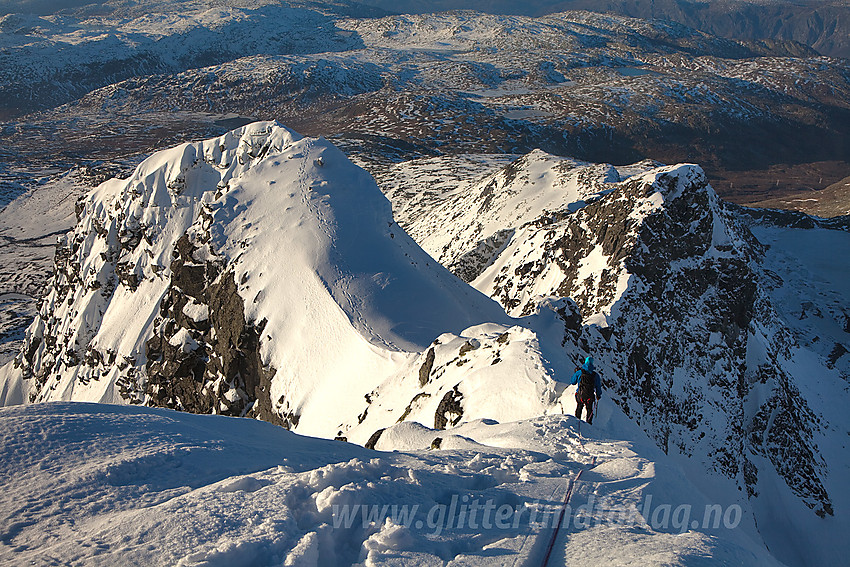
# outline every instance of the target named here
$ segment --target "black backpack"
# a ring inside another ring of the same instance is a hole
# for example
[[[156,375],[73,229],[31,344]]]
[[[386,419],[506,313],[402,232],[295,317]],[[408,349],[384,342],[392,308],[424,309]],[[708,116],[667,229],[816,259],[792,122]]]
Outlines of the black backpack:
[[[578,397],[583,400],[590,400],[595,399],[595,374],[586,370],[587,369],[582,368],[577,390]]]

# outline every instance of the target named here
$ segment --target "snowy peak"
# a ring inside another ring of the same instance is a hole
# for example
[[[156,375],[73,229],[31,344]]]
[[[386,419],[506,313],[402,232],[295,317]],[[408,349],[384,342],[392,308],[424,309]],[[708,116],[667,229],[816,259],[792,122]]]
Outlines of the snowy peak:
[[[723,213],[719,199],[709,184],[702,169],[691,164],[671,167],[663,167],[626,182],[621,198],[632,202],[632,210],[622,222],[635,226],[633,247],[625,251],[630,257],[624,265],[629,272],[644,276],[655,281],[659,270],[677,269],[696,261],[756,253],[758,248],[746,229],[736,225],[729,216]],[[615,201],[605,212],[616,215],[618,207]],[[598,216],[602,211],[589,210],[588,216]]]
[[[490,246],[484,268],[471,284],[499,301],[515,317],[534,313],[552,297],[570,297],[577,305],[576,334],[570,334],[566,310],[564,343],[596,358],[608,394],[666,453],[682,455],[693,465],[710,493],[720,484],[733,487],[753,510],[770,550],[779,549],[778,557],[794,558],[802,551],[786,543],[812,519],[835,515],[844,492],[833,483],[829,470],[849,470],[846,457],[835,451],[826,423],[847,423],[836,406],[826,399],[844,399],[850,358],[846,353],[846,312],[838,297],[847,297],[846,286],[827,258],[812,251],[846,245],[846,233],[817,223],[792,223],[796,228],[779,228],[722,203],[696,165],[660,166],[646,163],[619,168],[620,182],[598,181],[576,207],[571,199],[551,211],[534,211],[494,221],[485,234],[508,234],[500,246]],[[461,187],[438,206],[445,218],[464,218],[469,202],[452,209],[452,200],[471,191]],[[799,513],[787,525],[775,526],[771,503],[780,500]],[[504,182],[489,201],[509,203],[516,193]],[[455,257],[462,258],[478,243],[474,238],[458,245]],[[527,176],[519,189],[533,192]],[[438,237],[436,227],[423,240]],[[785,250],[806,259],[794,261]],[[423,215],[413,222],[421,228]]]
[[[671,262],[708,254],[723,255],[735,250],[743,254],[753,239],[746,236],[747,231],[733,226],[700,167],[693,165],[662,166],[648,161],[619,168],[604,164],[588,164],[535,151],[480,179],[450,187],[430,203],[417,200],[417,205],[427,207],[430,213],[413,216],[406,228],[428,252],[458,275],[500,302],[513,317],[534,313],[540,297],[569,297],[578,302],[587,320],[605,325],[613,305],[628,288],[631,276],[656,271]]]
[[[254,416],[316,435],[352,435],[363,443],[384,421],[361,423],[369,399],[402,379],[437,336],[480,340],[476,325],[495,325],[485,333],[501,335],[513,325],[498,304],[467,285],[426,255],[393,220],[390,204],[370,176],[323,139],[303,138],[274,122],[255,123],[215,139],[183,145],[150,156],[128,179],[106,181],[79,203],[79,226],[61,241],[52,287],[15,363],[5,369],[5,403],[62,399],[152,404],[197,412]],[[520,417],[537,415],[555,402],[550,394],[540,403],[540,392],[550,388],[554,370],[536,363],[529,391],[536,402],[524,405]],[[475,374],[479,365],[491,367],[494,357],[457,364],[433,390],[442,397],[444,387],[463,393],[465,376]],[[518,333],[522,344],[536,342],[533,331]],[[487,396],[470,397],[484,411]]]
[[[598,183],[596,193],[575,204],[538,216],[531,211],[497,259],[475,280],[474,285],[499,300],[512,315],[533,313],[538,296],[570,296],[577,302],[588,320],[605,325],[612,307],[628,288],[631,275],[662,268],[675,260],[704,254],[714,246],[729,246],[729,233],[720,214],[719,202],[699,166],[681,165],[655,168],[617,183]]]

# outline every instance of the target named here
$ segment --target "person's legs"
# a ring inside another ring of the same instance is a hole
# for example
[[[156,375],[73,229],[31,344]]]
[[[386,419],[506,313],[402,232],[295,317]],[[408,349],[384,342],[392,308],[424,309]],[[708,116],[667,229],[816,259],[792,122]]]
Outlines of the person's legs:
[[[588,424],[592,424],[593,416],[593,400],[587,400],[585,401],[587,408],[587,422]]]
[[[575,414],[578,419],[581,419],[582,412],[583,406],[583,402],[579,397],[577,393],[576,395],[576,401],[577,403],[576,414]]]

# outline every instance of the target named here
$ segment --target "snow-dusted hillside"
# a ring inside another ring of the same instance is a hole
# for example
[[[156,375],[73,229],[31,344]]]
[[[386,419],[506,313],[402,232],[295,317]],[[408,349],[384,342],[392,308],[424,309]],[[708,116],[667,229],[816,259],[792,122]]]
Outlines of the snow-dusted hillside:
[[[11,180],[30,187],[46,161],[72,166],[84,159],[112,160],[167,147],[170,134],[210,137],[221,132],[223,116],[251,118],[227,128],[260,119],[277,119],[311,136],[335,136],[341,147],[379,165],[400,159],[472,152],[527,153],[535,148],[592,161],[635,161],[649,157],[667,162],[694,161],[705,164],[719,193],[747,201],[764,198],[764,193],[797,193],[801,187],[822,188],[848,175],[845,145],[850,104],[850,84],[843,62],[785,48],[779,43],[746,44],[719,38],[676,24],[575,11],[535,18],[466,12],[383,17],[363,4],[333,0],[289,2],[222,0],[216,2],[143,0],[130,4],[116,0],[100,7],[42,16],[11,14],[2,17],[0,41],[0,129],[7,142],[0,150],[0,193]]]
[[[60,104],[79,97],[93,89],[136,76],[167,72],[171,73],[224,62],[248,55],[321,53],[355,49],[363,44],[350,34],[340,33],[330,16],[322,10],[323,6],[314,3],[310,8],[266,1],[253,3],[231,2],[212,7],[208,3],[196,2],[141,6],[134,10],[118,4],[93,12],[82,10],[73,15],[68,13],[41,16],[11,13],[0,16],[0,89],[3,101],[0,105],[0,116]],[[372,11],[363,7],[363,14]],[[333,4],[326,6],[333,12]]]
[[[475,10],[499,14],[516,14],[539,15],[568,10],[586,10],[646,19],[674,21],[709,33],[738,40],[761,41],[768,45],[788,43],[787,49],[806,53],[806,48],[796,42],[811,46],[822,53],[836,57],[847,57],[850,53],[847,42],[849,17],[846,2],[831,0],[808,0],[801,2],[791,2],[784,0],[715,0],[709,3],[692,0],[656,0],[646,4],[638,0],[533,0],[520,3],[509,0],[436,0],[426,3],[406,0],[363,0],[364,4],[383,8],[396,13],[422,13],[455,10]]]
[[[576,418],[552,416],[514,423],[477,421],[444,433],[405,423],[387,431],[380,448],[405,452],[377,452],[340,442],[302,437],[262,422],[218,416],[198,416],[164,410],[88,404],[51,403],[0,409],[0,478],[4,478],[0,501],[0,560],[6,564],[59,563],[213,566],[470,565],[541,564],[551,541],[551,565],[579,563],[632,566],[637,556],[644,565],[693,564],[711,557],[714,564],[780,566],[758,543],[751,518],[729,501],[710,501],[686,480],[680,469],[610,405],[602,413],[596,431],[582,438]],[[552,532],[571,479],[570,509],[554,542]],[[427,451],[427,446],[440,435],[444,449]],[[706,505],[717,506],[705,523]]]

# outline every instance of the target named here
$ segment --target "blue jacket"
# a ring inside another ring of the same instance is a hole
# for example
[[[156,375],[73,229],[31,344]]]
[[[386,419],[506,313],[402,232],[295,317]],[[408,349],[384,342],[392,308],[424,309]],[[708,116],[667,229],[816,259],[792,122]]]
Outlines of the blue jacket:
[[[593,358],[589,355],[585,360],[585,361],[582,367],[584,370],[590,372],[594,378],[596,395],[597,399],[601,397],[602,390],[601,389],[601,378],[599,374],[593,370]],[[573,376],[570,383],[572,385],[577,385],[581,377],[582,371],[580,368]]]

